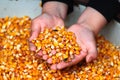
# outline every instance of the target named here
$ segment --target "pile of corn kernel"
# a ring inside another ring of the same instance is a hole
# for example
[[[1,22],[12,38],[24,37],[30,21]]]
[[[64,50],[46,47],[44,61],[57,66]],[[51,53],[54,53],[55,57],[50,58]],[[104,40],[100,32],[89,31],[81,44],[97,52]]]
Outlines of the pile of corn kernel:
[[[119,80],[120,78],[120,49],[116,49],[119,48],[115,46],[105,39],[104,37],[100,36],[97,37],[97,42],[98,54],[99,52],[97,59],[90,63],[86,64],[84,61],[78,64],[71,67],[67,68],[63,70],[59,70],[55,71],[56,70],[50,70],[49,66],[51,66],[45,62],[47,61],[45,61],[38,57],[36,57],[36,53],[29,50],[29,46],[28,39],[30,36],[30,26],[31,20],[29,17],[25,16],[24,17],[18,18],[19,17],[15,17],[9,18],[11,17],[0,18],[0,80]]]
[[[62,61],[68,62],[72,60],[74,58],[74,54],[78,55],[79,53],[80,55],[80,46],[77,44],[75,35],[71,32],[69,32],[63,27],[57,27],[54,29],[47,29],[47,28],[42,32],[39,34],[38,38],[36,38],[36,39],[32,41],[35,45],[37,48],[36,52],[37,52],[41,50],[43,54],[43,55],[47,55],[47,58],[51,58],[52,60],[52,62],[53,64],[58,63]]]

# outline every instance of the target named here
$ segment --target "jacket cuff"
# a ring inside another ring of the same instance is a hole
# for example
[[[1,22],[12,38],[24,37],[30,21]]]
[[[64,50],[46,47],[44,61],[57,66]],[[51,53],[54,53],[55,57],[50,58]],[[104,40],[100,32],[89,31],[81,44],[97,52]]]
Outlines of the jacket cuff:
[[[90,0],[87,5],[88,6],[93,8],[100,12],[106,19],[109,23],[114,17],[115,19],[116,14],[117,15],[120,10],[120,4],[118,0]]]

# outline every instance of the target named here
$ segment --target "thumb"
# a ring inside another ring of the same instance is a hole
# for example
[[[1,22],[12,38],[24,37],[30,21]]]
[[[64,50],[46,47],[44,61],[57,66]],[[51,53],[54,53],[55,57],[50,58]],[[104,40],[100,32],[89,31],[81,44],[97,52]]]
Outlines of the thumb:
[[[88,51],[88,55],[86,57],[86,62],[88,63],[97,58],[97,49],[95,48],[93,49],[89,49]]]
[[[31,37],[30,35],[29,41],[31,41],[38,37],[39,33],[39,31],[37,29],[35,32],[35,30],[31,32]]]
[[[32,28],[31,33],[31,35],[29,39],[30,50],[33,51],[37,50],[36,49],[35,45],[31,42],[33,40],[38,37],[40,30],[39,25],[34,23],[32,23],[31,30]]]
[[[31,41],[38,37],[39,33],[41,30],[39,22],[35,20],[33,20],[31,26],[31,35],[29,39],[29,41]]]
[[[39,32],[37,31],[32,31],[31,33],[31,37],[29,39],[30,50],[33,51],[37,50],[36,49],[35,45],[31,42],[33,40],[38,37]]]

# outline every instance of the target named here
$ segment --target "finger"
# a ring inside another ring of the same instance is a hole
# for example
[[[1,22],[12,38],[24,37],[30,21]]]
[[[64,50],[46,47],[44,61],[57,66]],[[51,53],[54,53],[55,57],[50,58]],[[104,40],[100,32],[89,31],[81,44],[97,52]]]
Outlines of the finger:
[[[29,39],[30,43],[30,49],[31,51],[35,51],[36,49],[35,45],[31,42],[33,40],[38,37],[40,29],[37,29],[39,25],[37,24],[34,23],[36,22],[32,22],[31,30],[32,28],[31,33],[31,35]]]
[[[52,50],[50,54],[52,55],[49,55],[50,57],[56,54],[56,50]],[[47,63],[52,64],[52,58],[49,58],[47,61]]]
[[[30,48],[31,51],[35,51],[36,49],[35,45],[32,43],[32,39],[33,40],[38,36],[38,32],[36,31],[35,31],[31,33],[31,37],[29,38]]]
[[[64,26],[64,21],[63,21],[60,19],[55,20],[58,22],[54,22],[58,25],[53,25],[55,26],[51,29],[56,29],[57,26],[62,27]]]
[[[51,53],[53,55],[57,54],[56,53],[56,50],[52,50]]]
[[[60,20],[59,21],[57,26],[61,26],[60,27],[64,26],[64,21]]]
[[[53,70],[57,70],[58,68],[57,69],[57,64],[55,64],[51,66],[52,71]]]
[[[79,55],[75,55],[75,58],[70,62],[65,62],[63,61],[57,64],[53,64],[51,67],[51,69],[55,70],[58,69],[62,69],[76,64],[82,60],[84,59],[87,54],[88,53],[86,53],[82,51]]]
[[[31,29],[31,38],[30,36],[29,41],[31,41],[36,38],[37,38],[40,31],[39,25],[40,27],[40,25],[33,23],[32,22]]]
[[[36,30],[37,31],[32,31],[31,34],[31,38],[30,36],[29,41],[31,41],[38,37],[39,32]]]
[[[41,49],[38,53],[39,56],[42,56],[43,54]]]
[[[52,64],[52,58],[49,58],[47,61],[47,63]]]
[[[36,48],[32,42],[29,42],[29,46],[31,47],[29,47],[31,51],[35,51],[36,49]]]
[[[86,62],[88,63],[92,61],[97,58],[97,50],[95,45],[93,45],[93,47],[92,45],[90,49],[90,46],[88,50],[88,55],[86,57]]]
[[[48,59],[48,55],[44,55],[42,56],[43,60],[47,60]]]
[[[32,39],[33,41],[38,35],[38,33],[36,32],[32,32],[32,34],[30,38],[29,39],[30,49],[31,51],[35,51],[36,49],[35,45],[32,43]]]

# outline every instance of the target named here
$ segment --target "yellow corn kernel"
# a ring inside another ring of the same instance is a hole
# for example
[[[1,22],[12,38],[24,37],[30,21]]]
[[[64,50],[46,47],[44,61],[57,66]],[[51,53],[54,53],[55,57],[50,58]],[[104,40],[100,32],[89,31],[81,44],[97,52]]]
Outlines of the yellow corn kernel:
[[[70,67],[63,70],[50,70],[51,64],[49,64],[39,56],[38,56],[37,52],[33,52],[29,50],[29,44],[28,40],[30,36],[30,26],[31,22],[30,17],[26,16],[19,18],[15,16],[11,18],[9,17],[4,18],[0,18],[0,80],[52,80],[101,80],[112,80],[119,79],[120,73],[120,50],[118,46],[115,47],[113,44],[108,41],[102,36],[97,36],[96,40],[97,42],[98,55],[97,59],[90,63],[86,63],[83,61],[80,62],[76,65]],[[47,29],[45,33],[41,32],[37,39],[36,39],[32,41],[36,46],[38,51],[43,49],[43,54],[47,55],[51,55],[48,57],[52,59],[53,64],[59,64],[59,62],[63,61],[68,62],[75,58],[74,54],[79,54],[81,50],[79,46],[76,42],[75,34],[71,32],[67,32],[65,28],[63,27],[58,27],[54,30],[45,28]],[[57,40],[57,44],[54,45],[54,38],[56,42]],[[46,33],[47,35],[46,40],[45,37]],[[71,46],[73,47],[69,47],[69,45]],[[61,66],[56,66],[59,67]]]
[[[63,56],[64,59],[67,59],[68,57],[67,53],[66,55],[65,53]]]
[[[58,41],[54,40],[54,43],[53,43],[55,47],[58,46],[59,42],[58,44]]]
[[[64,46],[64,44],[60,43],[59,44],[60,48],[63,48]]]

